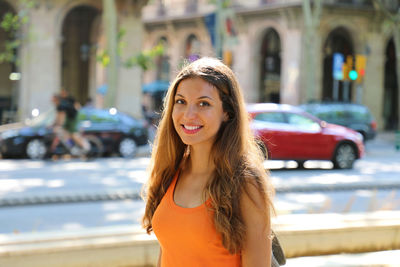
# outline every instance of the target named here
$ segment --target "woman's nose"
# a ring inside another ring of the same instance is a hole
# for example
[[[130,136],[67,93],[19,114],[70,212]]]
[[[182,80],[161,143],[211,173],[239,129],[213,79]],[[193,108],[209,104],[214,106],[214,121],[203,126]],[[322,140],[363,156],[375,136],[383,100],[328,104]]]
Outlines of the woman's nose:
[[[185,110],[184,115],[186,119],[190,119],[196,117],[197,113],[197,108],[193,105],[188,105],[186,109]]]

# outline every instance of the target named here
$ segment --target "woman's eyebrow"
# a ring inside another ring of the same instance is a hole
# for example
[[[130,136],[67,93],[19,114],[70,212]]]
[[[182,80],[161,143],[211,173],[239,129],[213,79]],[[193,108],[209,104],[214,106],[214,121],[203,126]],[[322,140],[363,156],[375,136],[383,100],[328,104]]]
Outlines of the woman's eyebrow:
[[[204,99],[208,99],[213,101],[214,99],[212,97],[208,96],[201,96],[197,98],[199,99],[198,100]],[[174,96],[177,97],[186,98],[184,96],[178,93]]]
[[[199,100],[202,99],[208,99],[213,100],[213,98],[208,96],[202,96],[198,98]]]

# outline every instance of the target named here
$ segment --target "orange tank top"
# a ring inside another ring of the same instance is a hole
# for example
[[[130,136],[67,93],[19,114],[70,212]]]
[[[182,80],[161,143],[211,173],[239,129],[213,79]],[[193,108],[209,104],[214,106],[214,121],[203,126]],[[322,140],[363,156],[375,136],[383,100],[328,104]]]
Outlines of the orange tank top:
[[[212,214],[208,209],[207,205],[210,205],[209,200],[200,206],[193,208],[184,208],[175,204],[173,196],[175,187],[178,177],[177,173],[167,191],[153,215],[152,224],[153,229],[162,249],[161,267],[229,267],[237,267],[241,266],[241,261],[240,254],[231,254],[223,247],[221,237],[216,231],[212,218]]]

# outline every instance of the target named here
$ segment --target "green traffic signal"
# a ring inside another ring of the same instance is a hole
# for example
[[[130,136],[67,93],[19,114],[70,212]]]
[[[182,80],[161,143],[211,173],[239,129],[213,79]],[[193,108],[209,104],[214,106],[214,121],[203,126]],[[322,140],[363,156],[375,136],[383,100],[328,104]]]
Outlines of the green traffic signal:
[[[353,70],[352,69],[349,73],[349,76],[350,80],[354,81],[355,80],[358,78],[358,74],[357,71]]]

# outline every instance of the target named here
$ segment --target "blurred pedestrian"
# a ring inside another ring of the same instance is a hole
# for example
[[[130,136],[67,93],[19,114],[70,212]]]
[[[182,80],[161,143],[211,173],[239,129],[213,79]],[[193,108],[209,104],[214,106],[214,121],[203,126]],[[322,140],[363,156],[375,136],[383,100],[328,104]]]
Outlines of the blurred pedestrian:
[[[69,95],[68,90],[62,89],[59,95],[53,95],[53,102],[55,103],[57,112],[56,119],[54,124],[56,133],[65,144],[69,145],[69,140],[72,139],[78,146],[82,148],[84,155],[90,150],[90,145],[88,141],[79,133],[78,128],[78,112],[80,108],[80,104],[73,97]],[[56,146],[56,141],[54,141],[51,147],[53,151]]]
[[[64,110],[60,110],[59,107],[61,100],[61,96],[58,94],[54,94],[52,97],[52,102],[56,111],[56,113],[54,121],[51,127],[56,135],[58,137],[53,139],[50,148],[51,153],[54,153],[56,148],[61,140],[65,142],[68,138],[67,133],[64,129],[63,126],[65,122],[65,120],[66,114]]]
[[[185,67],[177,76],[167,92],[164,109],[155,140],[150,167],[150,177],[145,191],[146,207],[143,219],[143,225],[149,234],[153,229],[161,246],[158,265],[163,267],[196,266],[244,266],[271,266],[271,241],[270,214],[273,209],[271,196],[273,191],[262,164],[263,156],[251,132],[243,96],[237,80],[232,71],[218,60],[210,58],[202,58]]]

